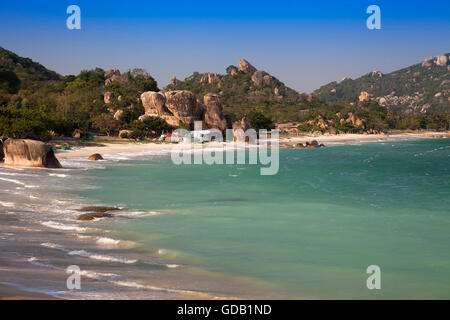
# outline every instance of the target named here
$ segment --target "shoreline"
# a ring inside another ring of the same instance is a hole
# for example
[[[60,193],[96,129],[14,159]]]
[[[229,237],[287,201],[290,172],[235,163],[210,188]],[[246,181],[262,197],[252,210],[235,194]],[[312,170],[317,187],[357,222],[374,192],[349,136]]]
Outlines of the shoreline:
[[[305,143],[309,141],[315,140],[326,145],[327,143],[336,144],[347,144],[365,142],[379,142],[385,140],[406,140],[421,139],[444,138],[449,137],[449,132],[424,132],[422,133],[404,133],[382,134],[369,135],[365,134],[349,134],[327,135],[316,136],[308,135],[289,137],[282,137],[278,140],[280,144],[288,144]],[[76,147],[70,150],[57,150],[55,156],[59,159],[67,159],[79,157],[87,157],[95,153],[106,154],[131,153],[136,153],[150,151],[170,152],[175,147],[183,149],[187,149],[191,148],[191,144],[185,144],[151,143],[153,142],[143,143],[134,142],[124,143],[109,143],[105,142],[100,146],[88,146]],[[206,147],[222,147],[226,142],[211,142],[203,144]]]
[[[4,283],[0,282],[0,301],[3,300],[64,300],[64,299],[53,296],[49,294],[38,292],[31,290],[27,290],[19,286],[8,283]]]

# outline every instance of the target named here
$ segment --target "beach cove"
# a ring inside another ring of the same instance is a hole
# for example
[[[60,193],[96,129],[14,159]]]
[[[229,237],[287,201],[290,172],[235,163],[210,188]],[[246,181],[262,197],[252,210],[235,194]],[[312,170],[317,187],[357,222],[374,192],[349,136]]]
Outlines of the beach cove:
[[[280,173],[272,177],[260,177],[257,166],[240,165],[226,166],[175,166],[170,162],[168,144],[108,144],[103,147],[88,147],[56,153],[64,169],[1,168],[0,244],[2,249],[0,281],[51,296],[70,299],[140,298],[145,299],[290,298],[297,299],[320,298],[415,298],[426,291],[429,298],[448,298],[449,286],[448,249],[449,139],[422,139],[409,135],[400,138],[364,136],[349,142],[349,137],[313,137],[328,147],[315,150],[280,150]],[[79,208],[86,205],[118,206],[124,209],[113,213],[113,218],[78,222]],[[366,269],[369,264],[379,264],[383,273],[383,292],[375,292],[365,289]],[[83,270],[81,291],[72,291],[65,289],[66,267],[75,264]],[[88,161],[86,157],[95,152],[101,153],[105,161]],[[286,142],[297,143],[297,138]]]

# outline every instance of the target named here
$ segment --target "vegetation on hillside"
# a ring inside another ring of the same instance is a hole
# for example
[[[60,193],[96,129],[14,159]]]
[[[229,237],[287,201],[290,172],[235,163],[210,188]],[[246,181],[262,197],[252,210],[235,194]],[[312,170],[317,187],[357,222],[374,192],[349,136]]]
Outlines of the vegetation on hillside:
[[[257,84],[251,75],[238,71],[236,67],[230,66],[225,75],[195,73],[184,81],[175,81],[166,89],[191,90],[200,100],[207,93],[218,93],[222,98],[225,115],[229,123],[247,117],[255,129],[272,128],[274,123],[295,122],[299,131],[312,132],[369,132],[396,129],[422,129],[449,130],[449,106],[439,98],[437,105],[426,112],[405,112],[400,108],[382,107],[376,101],[360,103],[355,97],[364,86],[373,84],[374,92],[381,95],[394,89],[400,94],[406,94],[413,90],[428,92],[435,83],[441,83],[445,98],[448,74],[433,66],[421,72],[423,87],[411,89],[405,86],[402,79],[422,66],[418,65],[397,72],[398,83],[394,74],[386,75],[381,82],[376,74],[367,75],[360,80],[346,80],[340,83],[336,92],[342,98],[333,100],[326,94],[333,85],[319,89],[317,96],[324,100],[298,93],[265,72],[261,74],[264,80]],[[135,132],[129,138],[144,138],[170,129],[165,120],[150,117],[141,122],[138,118],[145,113],[139,97],[142,92],[159,90],[156,81],[142,69],[130,70],[114,80],[105,79],[105,71],[99,68],[81,71],[78,75],[62,76],[27,58],[23,58],[0,47],[0,137],[16,137],[25,133],[37,135],[44,140],[49,140],[54,135],[71,136],[75,129],[85,130],[107,135],[116,135],[125,129]],[[104,96],[106,92],[111,93],[111,100],[105,104]],[[432,75],[434,80],[428,80]]]

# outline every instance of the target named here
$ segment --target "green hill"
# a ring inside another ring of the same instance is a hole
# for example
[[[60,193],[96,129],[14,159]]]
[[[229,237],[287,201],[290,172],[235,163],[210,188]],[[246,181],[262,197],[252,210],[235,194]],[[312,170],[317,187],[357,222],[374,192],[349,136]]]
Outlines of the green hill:
[[[7,71],[14,72],[21,81],[38,81],[61,80],[62,76],[53,71],[47,69],[40,64],[28,58],[23,58],[12,52],[0,47],[0,70],[3,72]]]
[[[308,97],[304,94],[300,94],[294,90],[284,85],[281,81],[264,71],[259,71],[244,59],[240,59],[239,63],[239,67],[233,66],[229,66],[226,70],[227,74],[205,73],[200,73],[196,72],[182,81],[172,78],[171,83],[165,88],[168,90],[188,90],[193,92],[198,98],[202,98],[206,93],[215,93],[221,95],[225,113],[240,118],[251,111],[259,111],[271,117],[277,121],[289,121],[290,118],[296,117],[298,110],[308,108]]]
[[[372,96],[372,100],[379,102],[380,105],[385,106],[391,109],[406,112],[423,113],[429,110],[448,110],[450,106],[450,76],[449,53],[435,58],[430,57],[421,63],[387,74],[383,74],[378,71],[373,71],[359,78],[353,80],[345,78],[340,82],[332,82],[314,91],[313,96],[327,103],[334,103],[344,101],[353,101],[357,100],[361,92],[367,92]]]

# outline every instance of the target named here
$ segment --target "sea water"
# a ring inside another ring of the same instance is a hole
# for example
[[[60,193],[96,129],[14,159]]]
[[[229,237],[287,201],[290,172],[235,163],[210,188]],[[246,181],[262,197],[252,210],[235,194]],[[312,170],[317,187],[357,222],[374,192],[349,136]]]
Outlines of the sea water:
[[[325,148],[280,150],[280,171],[274,176],[261,176],[259,165],[174,165],[167,152],[149,152],[137,154],[104,155],[105,161],[95,162],[79,159],[63,160],[63,170],[0,168],[0,219],[0,244],[2,252],[39,270],[43,275],[26,283],[24,275],[15,277],[13,269],[1,280],[58,293],[61,297],[78,298],[201,298],[228,297],[246,298],[407,299],[450,299],[450,139],[428,139],[329,146]],[[124,209],[114,213],[114,218],[83,222],[77,220],[79,206],[91,204],[120,206]],[[65,290],[64,269],[70,265],[79,265],[83,273],[82,289],[79,293]],[[381,289],[369,290],[367,268],[374,265],[380,268]]]
[[[158,248],[177,264],[192,265],[210,272],[239,276],[270,284],[271,293],[286,297],[313,298],[450,298],[450,143],[448,139],[371,143],[312,149],[282,150],[280,154],[280,170],[276,176],[260,176],[258,166],[244,165],[173,165],[168,157],[151,160],[128,161],[128,166],[115,166],[87,172],[96,188],[80,193],[105,203],[140,210],[166,213],[118,223],[110,222],[123,238],[131,238],[149,248]],[[381,273],[381,290],[369,290],[366,284],[367,268],[372,265],[380,266]]]

